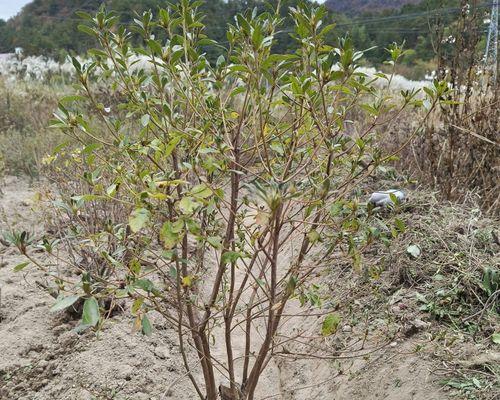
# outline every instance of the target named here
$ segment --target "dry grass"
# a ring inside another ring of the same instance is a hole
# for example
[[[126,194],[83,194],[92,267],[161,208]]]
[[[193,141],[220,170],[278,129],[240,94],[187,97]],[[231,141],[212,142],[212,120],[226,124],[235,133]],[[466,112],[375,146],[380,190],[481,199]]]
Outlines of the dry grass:
[[[424,187],[405,189],[409,200],[392,211],[384,212],[378,216],[387,226],[392,226],[396,219],[403,221],[406,226],[405,232],[399,235],[386,246],[379,244],[364,256],[364,262],[370,271],[371,279],[352,287],[337,298],[340,309],[350,308],[352,314],[350,319],[357,319],[359,315],[369,315],[370,327],[376,326],[377,321],[386,321],[383,325],[406,338],[412,337],[418,333],[422,344],[427,350],[423,351],[438,367],[434,372],[444,387],[456,393],[457,398],[491,400],[500,395],[500,377],[498,345],[493,342],[494,334],[500,333],[500,268],[499,220],[487,215],[479,208],[477,196],[467,196],[462,203],[443,201],[437,192],[432,192]],[[353,271],[345,264],[337,264],[332,273],[332,291],[337,290],[340,281],[353,281]],[[417,246],[421,253],[415,257],[409,253],[410,246]],[[396,183],[378,180],[377,186],[388,187]],[[428,326],[423,328],[418,325],[422,320]]]
[[[6,173],[15,175],[24,174],[37,177],[42,158],[54,148],[56,144],[60,143],[63,139],[62,135],[58,132],[48,129],[48,122],[56,108],[58,99],[62,96],[66,88],[33,83],[30,83],[28,88],[24,82],[14,84],[5,82],[0,80],[0,158],[2,166]]]
[[[403,209],[402,217],[409,229],[393,243],[392,262],[400,282],[409,285],[420,285],[424,291],[431,290],[434,294],[435,308],[429,307],[429,311],[437,318],[441,318],[462,328],[469,328],[470,323],[482,323],[477,327],[486,336],[493,333],[494,326],[500,322],[495,312],[495,303],[487,302],[497,288],[486,289],[483,284],[483,279],[487,270],[497,270],[500,263],[499,221],[483,215],[474,198],[469,198],[461,204],[439,201],[433,193],[415,190],[410,194],[411,200]],[[407,251],[410,244],[420,247],[421,255],[417,257],[410,256]],[[496,321],[488,321],[488,316],[495,317]],[[484,306],[490,306],[481,316]]]
[[[460,95],[461,104],[440,109],[435,111],[422,129],[421,133],[400,155],[397,168],[407,174],[409,178],[437,190],[443,199],[464,203],[471,196],[476,196],[479,207],[488,214],[498,216],[500,212],[500,143],[498,139],[500,112],[498,93],[490,87],[483,90],[474,90],[470,96]],[[409,111],[405,122],[392,126],[384,137],[389,149],[397,148],[406,141],[416,119],[415,114]]]

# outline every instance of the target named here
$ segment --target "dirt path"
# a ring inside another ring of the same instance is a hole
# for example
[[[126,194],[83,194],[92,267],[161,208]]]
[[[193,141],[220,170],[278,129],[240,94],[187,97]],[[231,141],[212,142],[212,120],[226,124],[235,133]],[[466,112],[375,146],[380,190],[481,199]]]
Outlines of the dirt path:
[[[2,295],[0,329],[0,399],[37,400],[49,400],[132,399],[136,400],[195,399],[194,394],[184,373],[179,352],[176,347],[176,336],[158,316],[151,316],[155,329],[151,338],[131,333],[132,321],[126,313],[110,320],[97,336],[91,332],[79,335],[72,331],[79,321],[66,320],[63,315],[48,312],[54,299],[37,286],[36,282],[45,280],[43,274],[29,269],[20,273],[13,273],[12,268],[24,260],[13,247],[0,244],[0,286]],[[264,377],[259,399],[294,400],[323,399],[346,400],[350,399],[429,400],[447,399],[431,373],[433,365],[428,352],[414,353],[416,346],[428,341],[425,332],[407,338],[401,336],[392,343],[364,357],[334,361],[326,360],[308,360],[278,359]],[[36,190],[23,180],[8,177],[0,201],[0,210],[4,209],[4,215],[0,215],[0,231],[13,229],[41,232],[40,216],[43,211],[38,209],[34,199]],[[345,324],[335,339],[343,343],[357,342],[360,332]],[[378,329],[373,329],[373,340]],[[380,321],[380,329],[385,321]]]

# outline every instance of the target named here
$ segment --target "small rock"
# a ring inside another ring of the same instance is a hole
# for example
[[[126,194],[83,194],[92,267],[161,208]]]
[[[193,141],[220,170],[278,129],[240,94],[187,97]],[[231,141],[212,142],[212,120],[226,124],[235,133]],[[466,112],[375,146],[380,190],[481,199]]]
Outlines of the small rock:
[[[430,325],[430,323],[422,321],[422,320],[417,318],[413,322],[412,320],[412,324],[415,328],[420,329],[424,329],[429,327]]]
[[[401,309],[398,305],[395,305],[391,307],[390,308],[391,313],[398,315],[401,314],[402,310]]]
[[[48,366],[49,362],[43,359],[39,361],[37,366],[40,368],[42,368],[44,369]]]
[[[391,342],[390,345],[392,347],[396,347],[397,346],[397,342]]]
[[[129,365],[125,365],[123,366],[122,366],[116,375],[117,379],[121,379],[123,380],[130,381],[131,380],[134,373],[134,368]]]
[[[154,354],[161,359],[165,359],[170,358],[170,349],[166,346],[157,346],[155,350],[154,349]]]
[[[76,332],[72,331],[66,331],[62,333],[61,333],[58,339],[59,342],[62,347],[68,347],[75,343],[79,338],[78,334]]]
[[[349,325],[345,325],[342,327],[342,331],[347,333],[348,332],[352,332],[352,327]]]
[[[26,383],[22,382],[23,383],[20,383],[15,386],[14,385],[14,390],[17,391],[21,391],[21,392],[26,390],[26,385],[27,387]]]
[[[500,353],[493,351],[488,351],[481,354],[478,354],[468,358],[466,360],[459,362],[468,368],[476,368],[474,369],[483,368],[487,364],[496,365],[500,365]]]

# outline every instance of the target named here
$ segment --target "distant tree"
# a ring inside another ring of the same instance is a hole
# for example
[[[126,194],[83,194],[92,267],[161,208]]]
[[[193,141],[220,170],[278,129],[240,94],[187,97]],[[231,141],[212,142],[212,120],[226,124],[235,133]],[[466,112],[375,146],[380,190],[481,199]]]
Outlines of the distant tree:
[[[326,1],[331,10],[325,18],[325,23],[337,24],[326,36],[326,42],[331,45],[338,45],[337,37],[350,36],[357,48],[364,49],[376,47],[366,54],[366,61],[375,65],[382,63],[385,57],[385,46],[390,42],[406,43],[405,47],[416,50],[415,59],[427,62],[435,57],[429,27],[437,17],[444,26],[450,26],[457,20],[459,13],[459,0],[419,0],[396,1],[392,0],[346,1]],[[36,0],[23,8],[19,15],[0,26],[0,50],[5,51],[12,51],[14,47],[23,47],[26,54],[42,54],[56,57],[62,54],[75,53],[82,54],[96,45],[93,41],[78,31],[78,18],[75,12],[82,9],[91,13],[97,10],[102,1],[98,0]],[[244,10],[256,8],[259,13],[266,9],[266,2],[259,0],[211,0],[205,2],[200,8],[208,37],[218,42],[222,45],[227,44],[227,24],[234,24],[234,16]],[[105,3],[117,13],[122,24],[131,25],[137,16],[148,10],[157,13],[159,6],[165,6],[166,0],[110,0]],[[282,53],[289,53],[296,50],[297,44],[290,36],[294,27],[294,23],[289,14],[289,7],[296,7],[300,0],[282,0],[280,14],[283,21],[273,50]],[[222,52],[208,45],[205,49],[209,61],[214,62]],[[307,4],[315,3],[310,0],[303,0]],[[271,0],[270,4],[276,4],[278,0]],[[177,0],[169,1],[175,5]]]

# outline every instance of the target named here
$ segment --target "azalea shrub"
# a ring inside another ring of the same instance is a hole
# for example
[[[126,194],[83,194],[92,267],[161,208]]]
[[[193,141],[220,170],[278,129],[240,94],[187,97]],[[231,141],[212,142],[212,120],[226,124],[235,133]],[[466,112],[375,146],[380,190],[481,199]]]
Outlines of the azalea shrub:
[[[68,147],[59,149],[51,160],[53,173],[67,173],[61,197],[55,205],[69,229],[59,229],[56,241],[46,238],[42,248],[80,273],[58,279],[58,299],[53,308],[58,311],[83,301],[81,329],[100,329],[109,314],[110,304],[130,298],[136,329],[151,335],[154,329],[148,316],[156,311],[177,331],[179,348],[192,386],[201,399],[217,399],[219,389],[226,398],[254,399],[259,379],[272,357],[283,351],[285,343],[279,335],[284,316],[292,303],[306,313],[319,305],[316,274],[320,258],[341,252],[351,257],[354,268],[363,274],[362,253],[374,240],[386,240],[404,227],[388,228],[374,219],[373,208],[360,202],[355,194],[364,180],[394,158],[397,152],[386,154],[377,143],[378,134],[408,108],[424,107],[423,118],[446,97],[447,85],[437,82],[425,90],[391,91],[391,75],[378,74],[369,78],[357,69],[363,53],[355,50],[350,39],[342,39],[334,46],[323,39],[332,26],[322,26],[325,8],[300,6],[289,10],[296,27],[290,35],[300,46],[295,54],[275,54],[272,49],[281,24],[279,6],[259,15],[253,10],[238,15],[227,29],[227,42],[217,43],[207,38],[197,2],[181,1],[155,13],[147,12],[136,19],[130,30],[120,23],[117,15],[102,8],[94,17],[81,12],[84,22],[79,28],[96,39],[101,47],[91,50],[86,63],[73,59],[77,80],[74,95],[62,99],[51,125],[72,138]],[[325,337],[335,334],[340,316],[328,314],[317,332]],[[60,255],[84,249],[95,262],[84,263]],[[394,65],[405,52],[397,45],[388,47],[389,65]],[[112,105],[96,95],[96,87],[107,85],[115,100]],[[205,56],[208,47],[217,47],[223,54],[211,65]],[[144,46],[133,47],[131,37],[141,36]],[[244,348],[234,348],[235,337],[243,337]],[[214,346],[222,344],[224,357],[215,356]],[[137,68],[137,58],[148,59],[144,68]]]

